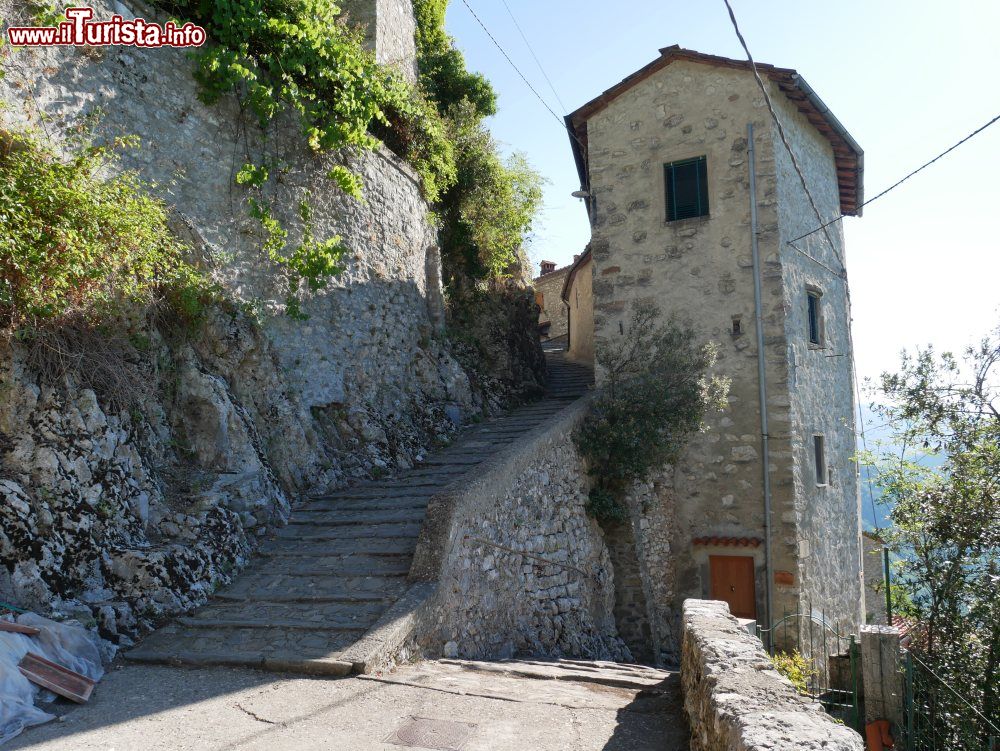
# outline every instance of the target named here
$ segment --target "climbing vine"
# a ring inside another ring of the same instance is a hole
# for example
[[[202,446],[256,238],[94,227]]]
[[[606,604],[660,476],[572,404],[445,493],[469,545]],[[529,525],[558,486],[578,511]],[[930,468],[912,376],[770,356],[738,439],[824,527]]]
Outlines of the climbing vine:
[[[728,379],[708,375],[717,358],[712,344],[697,345],[694,331],[673,321],[659,324],[660,310],[650,303],[635,303],[631,318],[621,337],[598,348],[596,361],[606,375],[604,386],[591,403],[590,410],[573,439],[586,462],[593,484],[588,503],[588,512],[600,521],[621,522],[628,517],[622,501],[630,486],[656,468],[675,461],[692,433],[699,430],[708,411],[724,407],[729,385]]]

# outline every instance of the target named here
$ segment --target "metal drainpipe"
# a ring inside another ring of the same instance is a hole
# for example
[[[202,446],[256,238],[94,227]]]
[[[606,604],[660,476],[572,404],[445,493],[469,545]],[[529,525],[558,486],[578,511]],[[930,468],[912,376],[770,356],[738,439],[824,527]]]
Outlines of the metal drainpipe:
[[[772,572],[771,549],[771,495],[769,451],[769,436],[766,389],[765,356],[765,345],[762,312],[761,267],[759,259],[754,136],[752,123],[747,124],[752,258],[752,263],[754,278],[754,295],[759,387],[759,405],[761,428],[761,444],[763,471],[765,548],[765,610],[766,625],[769,630],[772,622]],[[768,640],[772,642],[772,636],[768,630]]]

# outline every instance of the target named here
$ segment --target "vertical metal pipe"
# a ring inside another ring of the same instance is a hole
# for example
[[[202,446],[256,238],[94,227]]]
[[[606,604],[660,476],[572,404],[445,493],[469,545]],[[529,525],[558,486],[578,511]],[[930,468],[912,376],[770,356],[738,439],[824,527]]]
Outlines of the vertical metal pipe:
[[[891,626],[893,621],[891,590],[891,575],[889,551],[887,546],[883,546],[883,562],[884,570],[885,592],[887,615],[887,625]]]
[[[763,475],[765,556],[765,616],[769,626],[771,622],[772,606],[771,513],[771,488],[769,472],[769,437],[766,386],[765,351],[762,304],[761,273],[758,240],[754,132],[752,123],[747,124],[749,175],[752,263],[754,281],[754,295],[759,385],[759,404],[761,431],[761,444]]]

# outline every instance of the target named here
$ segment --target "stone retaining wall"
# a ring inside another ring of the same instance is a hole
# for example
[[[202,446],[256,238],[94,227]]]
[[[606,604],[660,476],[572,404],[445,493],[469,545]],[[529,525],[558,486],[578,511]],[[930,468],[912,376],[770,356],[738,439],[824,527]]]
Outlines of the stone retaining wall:
[[[424,604],[412,637],[424,654],[484,659],[516,655],[579,656],[609,659],[629,659],[628,651],[615,635],[613,570],[600,528],[586,513],[587,475],[572,442],[572,432],[584,416],[590,400],[583,399],[558,414],[553,420],[486,464],[474,482],[432,499],[410,577],[438,583],[435,594]]]
[[[823,711],[821,706],[798,694],[789,682],[775,671],[760,641],[741,628],[724,602],[687,599],[683,607],[682,682],[685,708],[692,733],[691,751],[749,751],[783,749],[838,751],[864,751],[863,740],[853,730],[838,724]]]

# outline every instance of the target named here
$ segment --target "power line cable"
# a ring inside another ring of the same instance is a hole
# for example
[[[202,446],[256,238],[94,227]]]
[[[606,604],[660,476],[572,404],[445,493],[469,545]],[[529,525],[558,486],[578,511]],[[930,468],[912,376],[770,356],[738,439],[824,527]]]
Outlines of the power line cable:
[[[535,96],[560,124],[561,127],[566,128],[564,120],[554,111],[522,72],[475,12],[467,0],[462,0],[462,2],[507,61]]]
[[[525,44],[533,58],[539,70],[545,79],[563,111],[568,109],[561,99],[557,91],[521,27],[506,0],[502,0],[502,2]]]
[[[906,181],[934,163],[975,136],[1000,120],[1000,113],[989,121],[969,134],[953,145],[899,180],[870,199],[863,202],[859,208],[862,208],[877,200],[896,188]],[[802,239],[844,219],[846,215],[842,214],[840,216],[790,241],[793,242]]]
[[[782,142],[790,158],[818,222],[823,223],[823,219],[816,202],[809,188],[804,174],[790,145],[781,122],[778,117],[765,85],[757,69],[755,61],[741,32],[732,7],[729,0],[724,0],[734,30],[746,54],[756,81],[763,95],[764,99]],[[790,244],[795,250],[828,269],[836,275],[842,278],[846,277],[846,269],[835,244],[827,231],[826,237],[834,254],[843,269],[839,272],[834,272],[830,268],[796,246]]]

